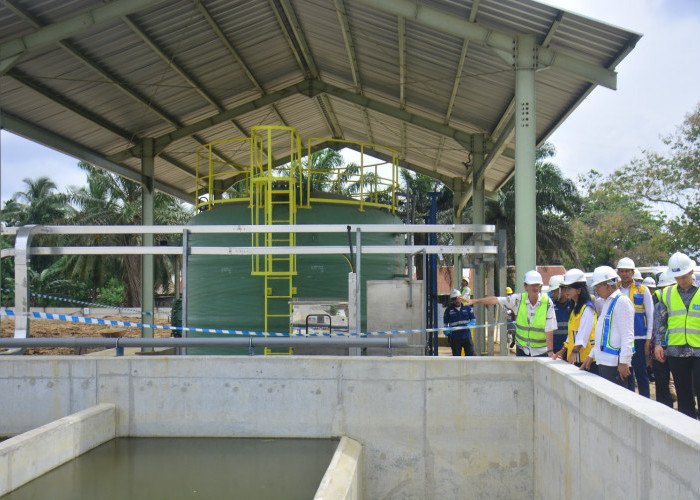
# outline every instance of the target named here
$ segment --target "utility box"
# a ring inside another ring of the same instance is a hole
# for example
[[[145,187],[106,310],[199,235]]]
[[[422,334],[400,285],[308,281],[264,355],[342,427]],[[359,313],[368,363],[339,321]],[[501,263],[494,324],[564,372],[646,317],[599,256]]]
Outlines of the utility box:
[[[290,317],[290,321],[291,331],[293,335],[305,335],[342,334],[346,335],[349,331],[348,327],[349,323],[348,319],[348,301],[343,299],[332,299],[324,298],[322,299],[313,299],[295,300],[291,302],[292,310]]]
[[[423,281],[413,281],[403,278],[403,279],[367,281],[367,328],[369,332],[396,330],[410,330],[423,329],[425,324],[425,301]],[[405,347],[393,349],[393,355],[414,355],[421,356],[425,354],[426,332],[398,334],[391,334],[395,337],[408,337],[409,347]],[[367,349],[367,354],[386,355],[387,349]]]
[[[293,335],[329,335],[333,336],[338,335],[348,339],[349,325],[349,310],[348,299],[320,298],[318,299],[300,299],[291,301],[290,329]],[[323,346],[318,346],[299,346],[294,348],[294,355],[320,355],[347,356],[349,347]]]

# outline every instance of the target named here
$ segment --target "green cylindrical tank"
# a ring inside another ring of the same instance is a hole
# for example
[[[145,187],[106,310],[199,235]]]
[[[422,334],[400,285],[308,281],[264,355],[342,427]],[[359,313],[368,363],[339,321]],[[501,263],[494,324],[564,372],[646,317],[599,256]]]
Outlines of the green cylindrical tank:
[[[252,256],[219,256],[191,255],[189,259],[187,291],[187,327],[259,331],[264,331],[264,276],[251,275]],[[348,299],[348,275],[351,271],[347,233],[297,233],[296,246],[344,246],[348,248],[347,255],[297,255],[297,274],[293,279],[293,285],[296,289],[295,299],[314,299],[323,298]],[[316,203],[312,208],[297,210],[297,224],[401,224],[399,218],[386,209],[367,207],[360,211],[357,205],[326,203]],[[361,264],[362,302],[366,302],[366,281],[391,279],[404,272],[404,257],[388,254],[384,255],[363,255]],[[246,203],[226,203],[199,214],[191,220],[190,225],[247,225],[251,223],[250,209]],[[191,234],[190,241],[191,246],[251,246],[251,234]],[[386,233],[362,233],[362,245],[398,244],[397,235]],[[289,318],[269,318],[267,331],[289,333]],[[247,350],[231,350],[227,353],[247,354]],[[200,350],[189,349],[192,354],[204,352]],[[365,317],[363,313],[362,328],[366,328]],[[212,353],[221,354],[223,350],[219,349]],[[355,239],[354,233],[352,237],[354,251]],[[285,286],[282,280],[279,286]]]

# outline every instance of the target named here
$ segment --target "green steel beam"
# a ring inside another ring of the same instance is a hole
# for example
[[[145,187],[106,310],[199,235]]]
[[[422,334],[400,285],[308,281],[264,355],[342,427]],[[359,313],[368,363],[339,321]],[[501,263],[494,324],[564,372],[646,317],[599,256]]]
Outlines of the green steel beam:
[[[154,176],[154,146],[152,138],[143,138],[142,145],[141,173],[142,177],[141,187],[142,195],[142,223],[145,227],[154,225],[154,190],[153,186]],[[154,255],[141,255],[141,299],[141,311],[143,323],[149,324],[149,317],[147,313],[150,313],[150,318],[154,318]],[[141,244],[145,247],[152,247],[154,243],[154,233],[144,233],[141,238]],[[141,327],[141,338],[153,338],[153,329],[149,327]],[[144,347],[143,351],[152,351],[152,349]]]
[[[515,165],[515,246],[516,286],[521,287],[526,272],[536,268],[536,173],[535,169],[536,149],[536,124],[535,77],[536,69],[535,40],[533,35],[520,35],[517,41],[517,51],[515,119],[516,154]]]
[[[162,0],[115,0],[95,8],[36,30],[31,33],[0,43],[0,65],[7,65],[6,60],[59,41],[63,39],[75,36],[98,25],[109,22],[138,11],[157,3]],[[8,65],[5,70],[9,69]]]
[[[128,167],[107,159],[99,153],[73,141],[48,130],[26,121],[4,111],[0,111],[3,128],[18,135],[43,145],[92,164],[138,183],[142,182],[141,173]],[[193,196],[163,182],[155,181],[153,186],[160,191],[171,195],[192,204]]]
[[[449,14],[411,0],[359,0],[360,2],[383,11],[397,16],[401,16],[440,31],[472,41],[508,55],[512,54],[515,37],[506,33],[455,17]],[[535,45],[538,56],[539,67],[546,66],[571,75],[589,82],[613,89],[617,88],[617,75],[615,71],[583,59],[544,47]]]
[[[218,38],[231,55],[235,60],[248,79],[262,95],[266,95],[267,93],[255,76],[250,68],[242,56],[234,46],[201,0],[194,0],[195,5]],[[289,126],[276,106],[272,105],[271,107],[283,125]]]
[[[406,76],[407,72],[406,53],[406,42],[405,19],[399,15],[397,28],[398,30],[399,59],[399,105],[400,109],[405,111],[406,107]],[[405,160],[407,153],[407,125],[402,120],[400,128],[400,157]],[[435,166],[437,167],[437,161]]]
[[[317,80],[312,82],[313,89],[378,112],[417,126],[451,138],[467,149],[470,147],[472,134],[461,131],[452,127],[390,105],[382,102],[376,101],[348,90],[340,88]]]
[[[268,106],[292,95],[301,94],[313,97],[310,93],[311,89],[309,81],[303,81],[299,83],[266,95],[199,121],[155,138],[155,152],[162,152],[169,144],[230,120],[236,117]],[[110,156],[111,161],[119,162],[129,158],[140,157],[140,146],[136,146]]]
[[[344,0],[334,0],[335,9],[341,29],[341,33],[343,37],[345,47],[353,80],[355,93],[362,95],[363,91],[357,59],[355,47],[345,7]],[[361,111],[364,123],[366,135],[369,143],[375,143],[373,135],[368,111],[363,107]]]

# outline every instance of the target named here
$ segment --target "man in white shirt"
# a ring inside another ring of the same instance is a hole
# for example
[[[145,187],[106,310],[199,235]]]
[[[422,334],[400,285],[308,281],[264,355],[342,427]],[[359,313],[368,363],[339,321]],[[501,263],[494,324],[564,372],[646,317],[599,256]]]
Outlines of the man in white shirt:
[[[543,284],[542,277],[537,271],[532,270],[525,273],[524,282],[525,293],[519,294],[514,294],[504,297],[490,296],[478,299],[470,299],[465,301],[467,305],[479,304],[492,305],[499,304],[513,311],[516,315],[516,331],[515,335],[517,356],[543,357],[545,356],[554,357],[553,346],[553,331],[557,329],[557,322],[553,304],[549,296],[540,292]]]
[[[621,294],[617,287],[618,275],[610,266],[602,266],[595,269],[593,275],[593,283],[594,291],[598,298],[596,302],[596,308],[598,312],[598,319],[595,330],[595,346],[587,359],[583,362],[581,369],[588,370],[595,361],[599,375],[608,380],[628,388],[627,381],[631,374],[630,369],[634,339],[634,307],[629,298]]]
[[[630,379],[630,389],[634,391],[634,378],[636,380],[640,395],[649,398],[650,394],[649,380],[646,359],[651,353],[651,343],[654,320],[654,304],[652,294],[646,285],[636,283],[634,275],[637,271],[634,261],[627,257],[619,259],[617,266],[617,273],[620,278],[619,291],[633,302],[634,312],[634,345],[635,349],[632,360],[632,372],[634,377]]]

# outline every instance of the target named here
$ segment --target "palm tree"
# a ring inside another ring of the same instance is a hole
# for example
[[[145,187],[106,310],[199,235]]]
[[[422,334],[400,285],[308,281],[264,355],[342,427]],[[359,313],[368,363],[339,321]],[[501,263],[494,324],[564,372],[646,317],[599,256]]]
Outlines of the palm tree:
[[[80,161],[79,166],[87,172],[87,186],[71,190],[71,202],[79,209],[71,221],[76,224],[95,225],[141,225],[141,188],[138,184]],[[74,277],[91,280],[93,295],[105,282],[105,277],[116,273],[121,275],[125,285],[125,304],[137,306],[141,304],[141,260],[139,256],[125,256],[118,258],[111,256],[73,256],[66,261],[66,267]],[[157,191],[154,196],[154,223],[163,225],[184,224],[194,215],[175,198]],[[83,245],[94,245],[101,244],[121,246],[138,246],[141,241],[141,236],[130,234],[120,235],[85,235],[80,237]],[[175,265],[171,256],[157,256],[155,263],[155,284],[167,288]],[[159,240],[176,240],[171,236],[162,236]]]
[[[16,192],[11,199],[7,202],[3,211],[3,219],[9,226],[19,226],[29,224],[38,224],[45,225],[62,223],[71,211],[66,194],[58,193],[56,184],[47,177],[40,177],[36,179],[26,178],[22,180],[27,188],[23,191]]]
[[[580,213],[583,202],[573,181],[564,177],[560,169],[548,160],[556,153],[553,145],[547,143],[536,150],[536,200],[537,246],[536,253],[538,262],[550,262],[561,261],[564,255],[575,255],[572,234],[571,222]],[[486,200],[486,219],[488,223],[495,224],[498,229],[506,229],[508,249],[508,263],[514,263],[515,223],[515,188],[514,179],[510,179],[499,192],[497,200]]]

